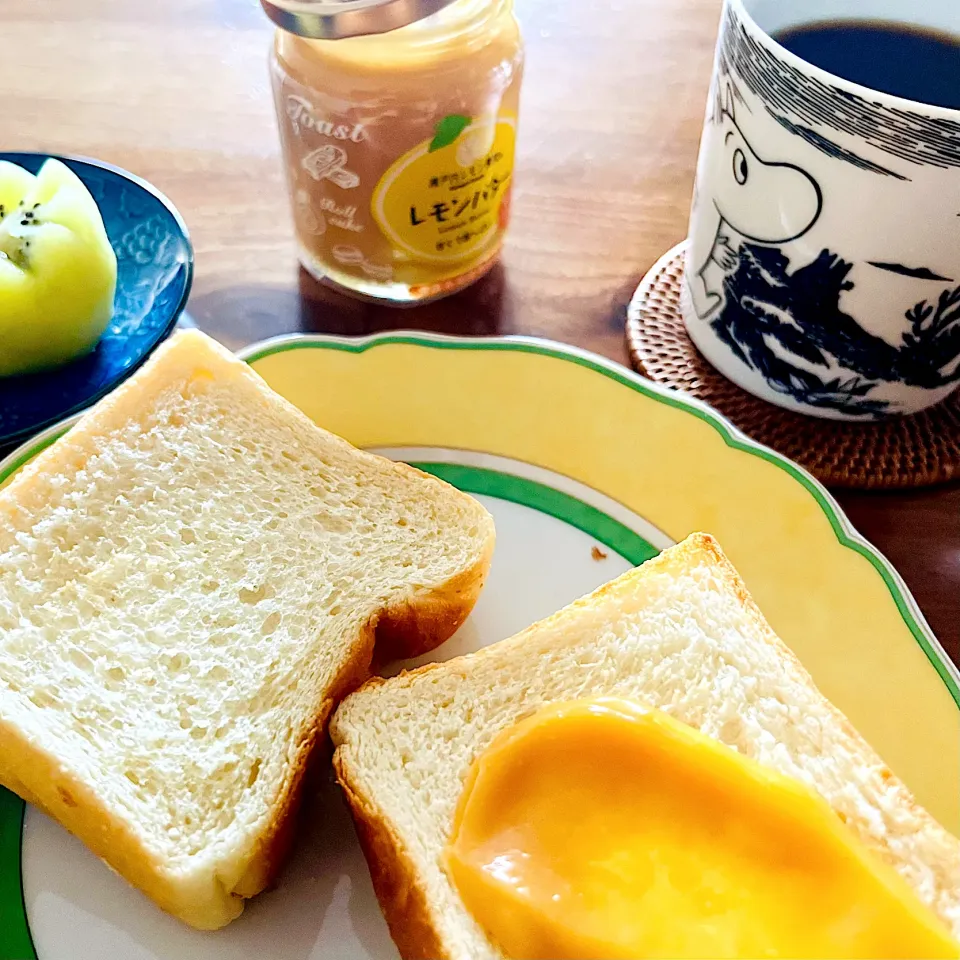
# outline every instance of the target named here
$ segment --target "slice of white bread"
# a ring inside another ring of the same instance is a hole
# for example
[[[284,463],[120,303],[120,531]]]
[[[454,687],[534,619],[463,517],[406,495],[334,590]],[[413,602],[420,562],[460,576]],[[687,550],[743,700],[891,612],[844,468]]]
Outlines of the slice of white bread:
[[[201,929],[227,924],[272,877],[289,842],[306,762],[324,735],[328,714],[341,696],[367,678],[375,640],[395,656],[419,653],[451,636],[475,603],[492,556],[494,532],[491,516],[475,500],[412,468],[364,453],[318,427],[274,392],[247,366],[200,332],[177,334],[137,373],[0,491],[0,783],[46,811],[164,909]]]
[[[466,910],[440,864],[440,855],[450,836],[455,810],[469,766],[502,730],[549,703],[597,695],[619,696],[661,709],[751,757],[818,790],[867,846],[898,870],[929,905],[960,935],[960,842],[932,819],[837,709],[818,692],[807,673],[771,629],[712,537],[698,534],[517,635],[473,654],[389,679],[371,681],[341,704],[331,724],[337,773],[351,807],[384,914],[404,959],[489,960],[503,956]]]

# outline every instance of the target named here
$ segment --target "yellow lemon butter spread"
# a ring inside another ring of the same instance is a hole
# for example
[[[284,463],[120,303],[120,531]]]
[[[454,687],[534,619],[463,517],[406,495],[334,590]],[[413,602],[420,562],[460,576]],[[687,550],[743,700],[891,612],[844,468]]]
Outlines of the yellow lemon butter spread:
[[[619,699],[592,699],[550,706],[501,733],[471,768],[445,857],[446,867],[467,908],[508,956],[521,960],[573,958],[958,957],[960,946],[894,869],[875,859],[816,792],[751,760],[661,712]]]

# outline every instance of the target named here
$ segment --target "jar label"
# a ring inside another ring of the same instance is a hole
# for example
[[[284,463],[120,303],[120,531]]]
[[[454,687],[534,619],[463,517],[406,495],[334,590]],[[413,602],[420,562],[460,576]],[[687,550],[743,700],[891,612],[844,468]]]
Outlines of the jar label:
[[[390,167],[376,186],[371,201],[372,213],[386,237],[400,249],[421,260],[446,263],[478,259],[506,227],[515,151],[516,118],[508,115],[477,119],[451,114],[437,123],[434,137],[413,148]]]

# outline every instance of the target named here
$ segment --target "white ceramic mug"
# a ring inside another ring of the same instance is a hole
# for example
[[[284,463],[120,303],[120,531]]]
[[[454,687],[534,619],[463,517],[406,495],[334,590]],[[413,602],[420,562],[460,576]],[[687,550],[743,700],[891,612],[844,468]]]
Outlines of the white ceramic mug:
[[[800,24],[848,18],[900,21],[960,35],[960,0],[726,0],[697,173],[682,296],[684,322],[693,342],[714,367],[748,392],[780,406],[821,417],[858,420],[916,412],[941,401],[960,384],[960,111],[907,101],[845,81],[799,59],[770,36]]]

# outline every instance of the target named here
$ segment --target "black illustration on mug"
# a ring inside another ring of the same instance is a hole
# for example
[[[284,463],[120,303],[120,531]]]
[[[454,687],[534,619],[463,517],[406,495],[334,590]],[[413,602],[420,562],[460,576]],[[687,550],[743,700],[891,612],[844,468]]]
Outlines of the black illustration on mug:
[[[713,113],[704,135],[719,139],[717,154],[721,157],[706,189],[698,184],[695,204],[704,203],[701,225],[693,237],[690,261],[695,267],[689,285],[694,308],[701,320],[711,316],[723,304],[723,280],[736,267],[741,246],[746,241],[774,244],[789,242],[805,235],[819,218],[823,199],[819,185],[808,173],[794,164],[760,158],[736,122],[733,86],[727,83],[722,98],[718,92]]]
[[[819,408],[838,410],[850,415],[868,417],[897,412],[898,404],[871,394],[886,381],[932,390],[960,381],[960,287],[943,289],[906,310],[907,330],[896,346],[864,329],[856,319],[841,308],[841,296],[856,286],[850,278],[855,266],[825,248],[812,263],[793,269],[787,256],[778,248],[746,243],[739,250],[734,270],[724,279],[724,306],[709,323],[720,339],[744,363],[761,374],[772,389],[799,402]]]

